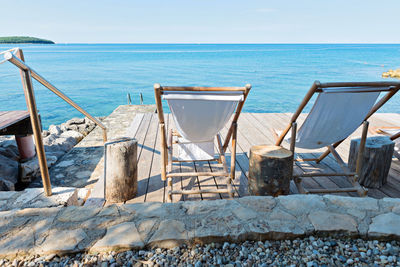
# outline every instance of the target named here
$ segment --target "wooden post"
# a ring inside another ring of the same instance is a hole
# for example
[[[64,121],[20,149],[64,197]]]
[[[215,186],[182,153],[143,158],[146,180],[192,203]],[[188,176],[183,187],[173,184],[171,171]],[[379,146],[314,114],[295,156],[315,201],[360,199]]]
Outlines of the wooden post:
[[[249,169],[249,192],[253,195],[265,195],[276,196],[290,193],[290,182],[293,172],[293,154],[291,151],[279,146],[260,145],[256,146],[252,146],[250,150]]]
[[[27,99],[28,107],[29,112],[33,131],[37,153],[42,179],[44,190],[47,197],[52,195],[50,179],[48,169],[44,147],[43,142],[41,131],[41,127],[39,118],[36,106],[36,103],[33,88],[31,77],[29,69],[27,70],[22,70],[23,88],[24,86],[25,95]]]
[[[155,98],[157,110],[159,121],[159,125],[161,137],[161,162],[162,160],[161,169],[161,177],[164,182],[167,179],[166,172],[166,166],[168,162],[167,144],[166,137],[166,132],[165,128],[164,115],[161,100],[162,89],[161,85],[156,83],[155,85],[154,83]]]
[[[297,132],[297,124],[298,123],[294,122],[292,124],[291,142],[290,143],[290,152],[291,150],[294,155],[295,149],[296,138]]]
[[[105,177],[105,198],[107,202],[115,203],[116,202],[123,202],[131,199],[135,197],[137,193],[137,143],[136,139],[126,138],[123,138],[105,143],[105,169],[104,173]]]
[[[387,136],[374,136],[368,138],[365,143],[364,153],[360,155],[359,148],[362,146],[360,138],[351,140],[349,156],[349,162],[348,164],[351,171],[354,171],[358,169],[358,182],[362,185],[369,188],[380,188],[387,182],[387,178],[391,164],[395,143]]]

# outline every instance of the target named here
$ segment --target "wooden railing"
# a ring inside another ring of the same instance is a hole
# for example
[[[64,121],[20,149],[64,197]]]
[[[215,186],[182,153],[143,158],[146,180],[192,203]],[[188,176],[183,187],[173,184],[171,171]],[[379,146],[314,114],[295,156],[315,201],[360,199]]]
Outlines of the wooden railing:
[[[41,131],[41,127],[37,110],[33,87],[31,78],[33,78],[69,104],[91,120],[103,130],[103,140],[107,142],[107,127],[100,121],[91,115],[44,78],[31,68],[24,62],[24,56],[21,49],[12,49],[2,53],[5,61],[9,61],[20,69],[23,86],[28,109],[30,114],[32,127],[33,130],[36,148],[45,194],[49,197],[52,193],[50,180],[45,153]]]

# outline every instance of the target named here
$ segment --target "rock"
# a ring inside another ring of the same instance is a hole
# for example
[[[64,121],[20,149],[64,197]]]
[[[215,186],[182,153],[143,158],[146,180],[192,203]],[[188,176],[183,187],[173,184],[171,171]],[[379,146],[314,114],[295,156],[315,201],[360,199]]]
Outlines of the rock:
[[[21,207],[26,205],[32,200],[44,192],[43,188],[28,188],[23,191],[23,193],[13,202],[14,207]]]
[[[152,236],[149,241],[150,246],[153,246],[165,248],[173,248],[182,244],[187,240],[188,234],[185,228],[185,224],[179,221],[175,220],[165,220],[160,223],[158,228]]]
[[[18,162],[14,160],[8,158],[0,154],[0,181],[4,181],[3,187],[7,187],[2,189],[3,190],[14,191],[15,189],[15,184],[17,183],[18,179]]]
[[[385,78],[400,78],[400,69],[392,70],[391,68],[389,71],[385,72],[382,73],[382,77]]]
[[[392,211],[393,211],[393,213],[400,215],[400,206],[395,206]]]
[[[103,207],[101,211],[99,212],[98,216],[111,216],[118,217],[119,215],[119,210],[117,205],[115,204],[111,204],[113,205],[110,205]]]
[[[0,200],[7,200],[12,198],[18,193],[15,191],[0,191]]]
[[[91,191],[87,188],[78,188],[77,199],[78,203],[77,201],[77,206],[82,206],[88,197],[90,192]]]
[[[159,220],[156,218],[152,219],[151,217],[150,219],[144,220],[139,223],[137,228],[140,234],[141,238],[144,242],[146,242],[148,241],[150,232],[151,232],[156,224],[158,224]]]
[[[9,232],[8,235],[4,236],[0,239],[0,257],[5,256],[15,256],[19,253],[27,253],[30,249],[34,247],[34,236],[32,231],[28,226],[17,231]]]
[[[50,207],[63,206],[67,206],[78,205],[77,190],[76,188],[68,187],[53,187],[52,190],[52,196],[48,197],[43,194],[41,194],[37,197],[31,201],[25,204],[24,207],[41,208]]]
[[[135,223],[131,222],[126,222],[116,225],[112,226],[108,228],[105,236],[94,244],[95,245],[91,248],[91,252],[102,252],[110,250],[121,249],[140,249],[144,247],[144,244],[135,225]]]
[[[146,203],[127,204],[123,205],[123,209],[128,212],[132,214],[141,214],[142,218],[149,217],[157,217],[161,219],[164,218],[168,217],[169,215],[173,216],[178,210],[179,212],[179,205],[176,205],[172,203],[168,203],[150,202],[144,202]]]
[[[317,195],[307,195],[307,198],[302,195],[289,195],[287,196],[279,196],[278,199],[280,204],[292,214],[295,215],[301,215],[309,213],[311,211],[323,209],[327,208],[326,207],[322,197]]]
[[[48,130],[43,130],[42,133],[42,137],[46,137],[51,134],[50,133]]]
[[[53,134],[51,134],[43,139],[43,142],[45,146],[45,150],[51,152],[55,151],[59,151],[68,152],[77,142],[74,137],[68,136],[60,136]]]
[[[268,212],[272,210],[275,206],[276,205],[275,198],[271,197],[263,196],[265,197],[259,196],[249,196],[245,197],[236,199],[237,202],[248,209],[251,209],[257,212]]]
[[[85,122],[85,118],[73,118],[71,119],[66,122],[66,125],[70,126],[68,125],[80,124],[84,124]]]
[[[357,222],[349,215],[330,212],[324,211],[312,211],[308,217],[317,232],[344,232],[347,234],[354,234],[354,235],[358,233],[357,228]]]
[[[288,221],[292,221],[296,220],[296,217],[278,208],[275,208],[268,216],[268,220]]]
[[[70,206],[63,209],[60,213],[56,220],[58,220],[62,222],[78,222],[82,221],[87,220],[97,215],[101,209],[102,208],[96,208],[88,206],[79,207],[75,206]]]
[[[50,125],[49,128],[49,133],[56,136],[60,135],[62,132],[59,126],[55,125]]]
[[[43,143],[45,146],[49,146],[53,144],[52,143],[56,140],[58,136],[54,135],[55,134],[51,134],[47,136],[48,137],[43,138]]]
[[[333,205],[337,206],[340,209],[348,209],[353,210],[357,209],[361,210],[376,211],[379,209],[378,204],[378,200],[370,197],[349,197],[334,195],[326,195],[322,197],[327,200]]]
[[[75,161],[73,160],[63,160],[65,161],[60,161],[57,165],[57,167],[61,167],[63,168],[71,166],[75,164]]]
[[[80,142],[84,137],[85,136],[81,133],[73,130],[69,130],[67,131],[62,133],[61,136],[61,137],[65,137],[66,138],[71,137],[75,139],[77,141],[75,142]]]
[[[35,253],[41,254],[62,253],[69,253],[77,251],[77,246],[80,242],[88,237],[85,232],[81,229],[71,229],[65,230],[53,229],[49,231],[48,236],[41,245],[34,248]]]
[[[400,198],[384,198],[379,200],[379,203],[383,212],[388,212],[392,211],[392,209],[396,207],[400,207]]]
[[[34,157],[34,158],[26,162],[21,163],[20,167],[21,173],[21,180],[24,181],[29,181],[34,177],[38,176],[40,173],[40,168],[37,156]],[[54,165],[57,160],[57,157],[50,155],[46,153],[46,157],[48,168],[49,168]]]
[[[0,155],[2,155],[7,158],[11,160],[18,161],[19,159],[19,153],[17,147],[13,146],[3,147],[0,146]]]
[[[400,215],[390,212],[391,213],[382,214],[372,218],[372,222],[369,227],[368,234],[369,237],[394,237],[399,238],[400,236]]]

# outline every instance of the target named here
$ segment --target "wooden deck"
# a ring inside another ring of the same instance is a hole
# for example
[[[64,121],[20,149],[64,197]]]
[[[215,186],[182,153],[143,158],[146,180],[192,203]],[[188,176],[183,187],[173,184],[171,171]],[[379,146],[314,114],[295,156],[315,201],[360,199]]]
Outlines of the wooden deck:
[[[7,135],[22,134],[31,133],[32,131],[30,127],[30,115],[28,111],[20,110],[16,110],[14,111],[0,111],[0,135]]]
[[[157,113],[146,113],[138,117],[136,123],[138,127],[134,134],[139,143],[138,150],[139,161],[138,166],[138,198],[128,201],[130,203],[152,201],[167,202],[167,192],[166,183],[160,179],[160,140]],[[238,128],[238,139],[236,165],[236,178],[234,182],[234,187],[236,192],[235,197],[240,197],[248,195],[247,184],[247,178],[249,162],[249,150],[252,145],[261,144],[274,144],[274,139],[271,129],[283,129],[289,121],[291,114],[287,113],[243,113],[239,119]],[[400,163],[398,159],[393,158],[387,184],[382,189],[369,189],[368,196],[376,198],[393,197],[400,198]],[[224,181],[219,177],[199,177],[176,177],[173,184],[175,188],[190,189],[198,188],[221,187]],[[351,185],[345,177],[320,177],[304,179],[304,185],[308,188],[343,188]],[[370,120],[369,135],[374,134],[377,127],[400,127],[400,114],[377,113]],[[297,162],[294,171],[309,171],[318,170],[331,172],[340,170],[339,166],[330,155],[319,164],[312,162]],[[202,171],[217,170],[222,167],[213,162],[205,162],[200,164],[186,163],[174,164],[174,172],[179,172],[191,170]],[[174,196],[173,202],[181,201],[228,198],[226,194],[203,194],[196,195]],[[336,149],[347,163],[350,138]],[[309,151],[297,149],[297,157],[306,158],[320,154],[324,149],[317,151]],[[167,130],[174,125],[173,120],[170,114],[165,114]],[[298,193],[295,186],[291,183],[291,193]],[[358,129],[352,136],[360,136],[362,130]],[[357,193],[341,193],[341,195],[357,196]],[[227,161],[230,162],[230,153],[228,149],[227,154]],[[222,136],[228,131],[225,127],[221,132]],[[304,114],[300,118],[300,122],[304,118]],[[288,147],[288,143],[283,145]]]

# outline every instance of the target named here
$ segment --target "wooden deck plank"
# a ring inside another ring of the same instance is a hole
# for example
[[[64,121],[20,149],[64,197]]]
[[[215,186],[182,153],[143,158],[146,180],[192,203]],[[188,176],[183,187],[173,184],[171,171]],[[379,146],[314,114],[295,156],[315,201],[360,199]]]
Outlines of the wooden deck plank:
[[[146,196],[147,184],[151,166],[152,148],[154,144],[155,140],[155,134],[157,129],[154,128],[154,123],[151,122],[156,118],[156,114],[152,113],[147,113],[143,120],[144,127],[138,132],[138,192],[137,197],[131,200],[127,201],[127,203],[144,202]]]
[[[149,201],[151,202],[156,201],[161,202],[165,202],[166,200],[164,192],[165,190],[165,182],[161,178],[161,132],[159,129],[159,123],[158,118],[152,122],[157,124],[157,133],[155,142],[152,155],[152,161],[151,168],[149,176],[148,181],[147,191],[145,201]],[[168,128],[168,117],[165,121],[166,125],[166,131]]]
[[[28,111],[20,110],[15,110],[13,111],[0,111],[0,130],[4,129],[25,119],[29,117],[30,115]]]

